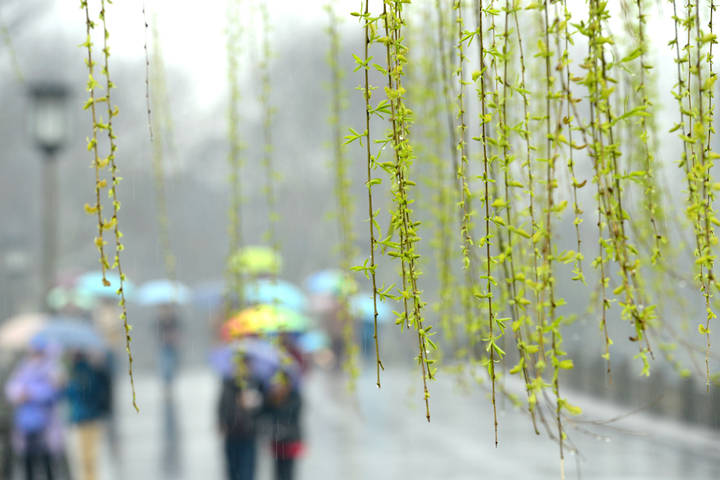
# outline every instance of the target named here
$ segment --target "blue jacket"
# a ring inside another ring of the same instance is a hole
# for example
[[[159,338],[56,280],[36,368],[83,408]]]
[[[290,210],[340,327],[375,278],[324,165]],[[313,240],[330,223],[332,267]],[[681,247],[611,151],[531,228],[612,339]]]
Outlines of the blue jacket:
[[[80,423],[100,419],[107,411],[108,396],[110,392],[109,375],[104,369],[93,365],[85,358],[76,358],[71,365],[70,373],[65,392],[69,405],[69,419],[71,423]]]
[[[6,394],[11,403],[15,404],[14,421],[15,428],[22,433],[36,433],[45,430],[49,425],[54,407],[59,397],[59,393],[56,383],[55,365],[50,360],[34,358],[23,361],[13,373],[6,386]]]

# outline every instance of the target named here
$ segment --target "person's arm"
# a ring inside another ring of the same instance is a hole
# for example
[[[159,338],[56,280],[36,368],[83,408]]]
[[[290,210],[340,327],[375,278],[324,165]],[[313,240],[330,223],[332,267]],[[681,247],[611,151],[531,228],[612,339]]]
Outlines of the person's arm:
[[[217,417],[218,427],[221,433],[226,433],[228,425],[232,420],[232,417],[235,400],[234,390],[230,380],[227,379],[223,379],[221,389],[219,401],[218,400]]]
[[[24,366],[20,365],[10,376],[5,387],[5,394],[8,401],[14,405],[16,405],[24,402],[27,397],[24,383],[21,378],[21,370]]]

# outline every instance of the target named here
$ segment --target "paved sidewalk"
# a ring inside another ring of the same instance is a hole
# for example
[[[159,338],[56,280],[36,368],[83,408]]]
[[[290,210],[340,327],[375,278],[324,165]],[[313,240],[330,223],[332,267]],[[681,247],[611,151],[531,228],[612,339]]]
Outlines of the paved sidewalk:
[[[349,394],[344,380],[323,372],[315,372],[306,382],[304,423],[308,449],[299,466],[300,480],[396,480],[410,478],[414,480],[517,479],[559,479],[558,447],[544,436],[535,436],[526,415],[508,406],[499,410],[500,446],[493,447],[492,412],[484,392],[476,386],[470,394],[461,390],[449,374],[431,384],[432,423],[425,422],[419,378],[414,371],[391,369],[383,374],[383,388],[378,391],[371,371],[358,379],[356,395]],[[120,388],[119,415],[123,453],[119,478],[166,478],[192,480],[223,479],[223,469],[214,421],[218,382],[210,371],[198,369],[183,372],[176,386],[176,410],[179,427],[173,438],[178,441],[179,472],[169,476],[163,465],[163,396],[156,379],[140,374],[136,381],[141,413],[136,415],[129,404],[129,387],[123,382]],[[598,479],[720,479],[720,437],[719,433],[658,420],[638,413],[608,428],[580,422],[568,431],[581,450],[580,477],[576,457],[568,454],[566,462],[567,478]],[[583,406],[586,413],[582,418],[609,418],[625,413],[615,407],[574,395],[573,401]],[[267,451],[263,447],[258,480],[270,480],[270,462]],[[593,431],[590,436],[579,430]]]

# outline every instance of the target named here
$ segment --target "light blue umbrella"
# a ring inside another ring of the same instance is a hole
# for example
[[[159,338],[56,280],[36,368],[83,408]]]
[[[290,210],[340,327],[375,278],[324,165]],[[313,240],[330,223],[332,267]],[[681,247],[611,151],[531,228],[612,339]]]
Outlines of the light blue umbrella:
[[[355,282],[348,274],[336,269],[329,269],[316,272],[306,278],[305,283],[305,287],[311,294],[328,294],[340,296],[351,293],[355,287]]]
[[[304,311],[307,306],[307,298],[300,288],[287,281],[276,279],[259,279],[246,284],[244,290],[244,301],[248,304],[263,304],[276,305],[299,311]]]
[[[141,285],[138,289],[135,300],[142,305],[148,306],[173,303],[181,304],[187,303],[191,297],[191,292],[189,288],[183,284],[179,282],[166,279],[160,279],[147,282]]]
[[[366,292],[353,295],[349,300],[350,314],[357,319],[366,322],[374,322],[374,306],[372,294]],[[391,318],[391,309],[384,303],[382,303],[379,298],[377,302],[378,318],[378,323],[387,323]]]
[[[54,310],[60,310],[70,305],[72,305],[83,310],[92,310],[94,307],[97,299],[87,291],[75,288],[70,289],[62,286],[55,286],[48,294],[46,298],[46,302],[49,307]]]
[[[100,334],[89,322],[78,319],[63,317],[55,317],[48,322],[47,325],[34,335],[30,341],[31,345],[56,345],[64,349],[95,350],[104,350],[108,347]]]
[[[120,285],[120,276],[115,272],[111,271],[107,271],[105,277],[110,283],[109,287],[104,285],[101,271],[94,271],[83,274],[79,277],[75,285],[75,289],[79,292],[90,295],[97,298],[113,298],[117,297],[117,291]],[[134,289],[134,284],[130,281],[126,279],[123,283],[125,298],[127,299],[132,296]]]
[[[301,334],[298,340],[298,345],[303,352],[308,353],[313,353],[330,347],[330,340],[327,334],[320,330],[312,330]]]

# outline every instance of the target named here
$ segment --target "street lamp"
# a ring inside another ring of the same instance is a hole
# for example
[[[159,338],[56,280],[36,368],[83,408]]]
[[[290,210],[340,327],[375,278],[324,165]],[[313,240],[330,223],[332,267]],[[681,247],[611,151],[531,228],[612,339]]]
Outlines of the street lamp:
[[[35,144],[43,154],[42,182],[43,208],[43,217],[42,236],[43,240],[42,255],[42,288],[40,305],[45,307],[47,295],[55,281],[56,242],[57,232],[57,176],[56,155],[65,143],[67,126],[66,105],[69,91],[65,84],[46,82],[31,85],[29,89],[29,96],[32,103],[30,127]]]

